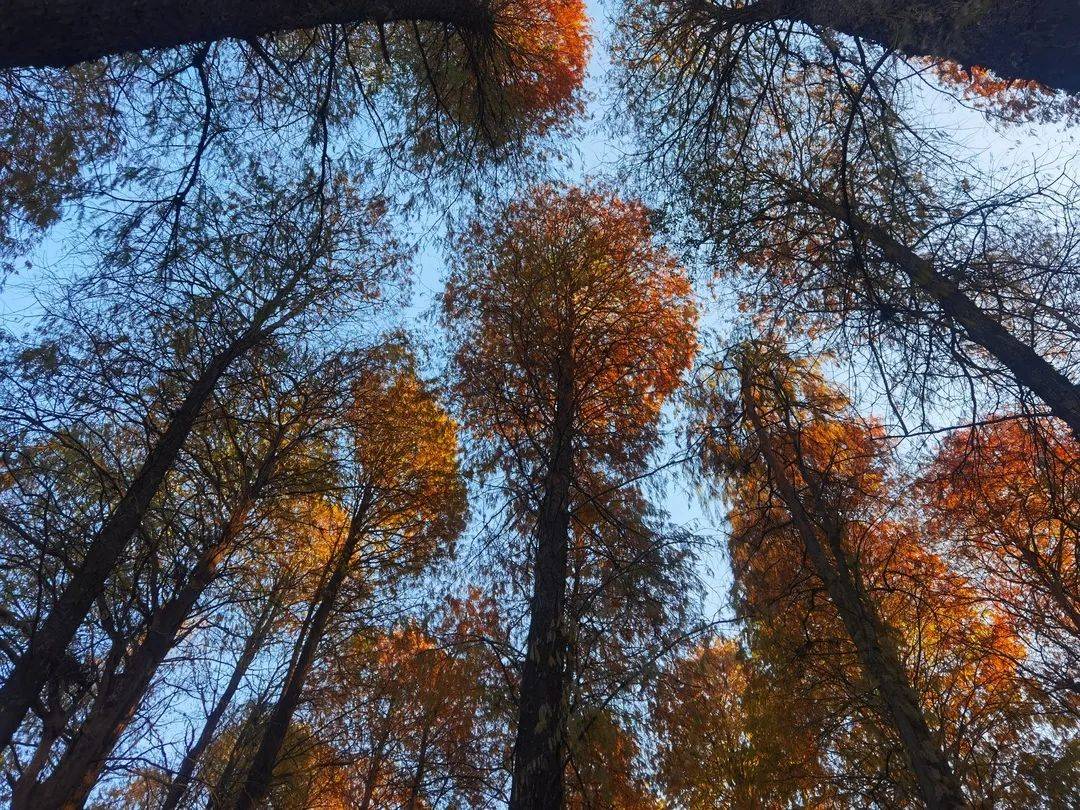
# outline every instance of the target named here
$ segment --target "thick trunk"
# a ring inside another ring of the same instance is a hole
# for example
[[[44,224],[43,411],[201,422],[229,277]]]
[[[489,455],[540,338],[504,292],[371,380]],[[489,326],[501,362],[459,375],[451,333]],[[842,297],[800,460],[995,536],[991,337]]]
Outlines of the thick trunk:
[[[534,590],[530,610],[530,624],[523,668],[510,804],[511,810],[558,810],[563,805],[566,735],[566,636],[564,624],[564,604],[567,579],[569,536],[569,494],[573,469],[572,430],[574,415],[572,372],[565,361],[560,374],[551,452],[537,524],[537,545],[534,563]]]
[[[226,687],[206,719],[199,736],[185,754],[177,773],[172,782],[161,810],[177,810],[189,787],[196,767],[203,754],[213,740],[219,724],[227,711],[249,668],[269,635],[278,607],[277,599],[271,598],[256,621],[236,663]]]
[[[1072,0],[758,0],[741,7],[709,6],[709,12],[722,24],[790,20],[827,28],[881,44],[908,55],[947,59],[965,67],[982,66],[1007,79],[1028,79],[1069,92],[1080,92],[1080,4]]]
[[[880,249],[886,258],[897,265],[919,289],[931,297],[948,317],[962,328],[967,337],[994,357],[1013,374],[1017,381],[1031,390],[1049,406],[1053,414],[1069,425],[1075,436],[1080,440],[1080,388],[1070,380],[1030,346],[1017,338],[999,322],[985,312],[950,279],[939,273],[932,261],[924,258],[897,240],[883,228],[863,219],[832,199],[798,190],[797,198],[817,208],[824,213],[846,223]]]
[[[250,39],[275,32],[317,27],[326,24],[343,24],[367,22],[431,21],[480,32],[491,24],[486,4],[477,0],[231,0],[225,3],[214,0],[7,0],[0,18],[0,67],[68,66],[109,55],[232,38]]]
[[[821,544],[818,533],[789,476],[787,467],[777,454],[762,423],[754,397],[746,380],[744,401],[748,416],[757,435],[770,478],[785,504],[810,560],[826,589],[856,650],[865,673],[877,690],[889,719],[899,735],[923,801],[930,810],[949,810],[968,806],[951,766],[931,731],[891,636],[877,615],[856,572],[852,570],[837,527],[830,520],[825,534],[829,552]]]
[[[333,563],[333,570],[318,594],[318,606],[312,617],[301,647],[276,703],[270,713],[259,747],[249,768],[245,781],[234,806],[236,810],[250,810],[262,806],[271,786],[272,776],[287,732],[301,699],[306,679],[316,659],[316,654],[337,604],[339,594],[364,531],[365,516],[370,504],[370,493],[366,493],[352,518],[347,538]]]
[[[31,792],[28,807],[70,810],[81,808],[100,776],[105,761],[132,717],[158,668],[176,643],[184,623],[202,594],[214,579],[221,561],[239,536],[252,505],[252,494],[244,494],[216,540],[205,548],[184,586],[152,615],[145,637],[129,657],[122,673],[103,682],[88,716],[62,756],[51,776]]]

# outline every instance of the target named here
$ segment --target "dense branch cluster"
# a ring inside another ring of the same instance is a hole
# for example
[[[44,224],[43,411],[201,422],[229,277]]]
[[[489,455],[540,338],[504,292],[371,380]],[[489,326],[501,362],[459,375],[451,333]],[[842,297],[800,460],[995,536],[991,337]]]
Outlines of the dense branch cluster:
[[[234,808],[625,810],[793,808],[1068,808],[1080,806],[1080,232],[1072,149],[1080,113],[1080,6],[1073,0],[623,0],[587,10],[582,0],[9,0],[0,18],[0,428],[0,804],[19,810]]]

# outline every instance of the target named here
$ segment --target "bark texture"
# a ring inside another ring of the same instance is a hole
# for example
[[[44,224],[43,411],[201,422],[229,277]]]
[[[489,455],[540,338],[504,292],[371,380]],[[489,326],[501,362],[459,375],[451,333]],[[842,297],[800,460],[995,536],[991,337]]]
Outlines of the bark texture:
[[[825,516],[823,529],[816,526],[797,491],[784,462],[777,453],[764,426],[750,387],[751,383],[744,373],[744,403],[772,481],[785,505],[813,566],[821,580],[855,648],[868,679],[873,683],[885,709],[886,716],[898,733],[921,796],[928,810],[957,810],[968,806],[949,762],[931,731],[891,635],[878,616],[857,573],[851,565],[843,545],[842,528],[832,514]],[[811,501],[819,500],[807,475]]]
[[[483,0],[229,0],[223,3],[218,0],[6,0],[0,19],[0,67],[65,67],[115,54],[165,48],[230,38],[250,39],[275,32],[317,27],[326,24],[343,24],[367,22],[431,21],[480,32],[490,25],[490,15]]]
[[[563,806],[566,733],[566,641],[564,621],[564,605],[568,570],[570,485],[573,472],[572,430],[574,415],[572,371],[565,360],[561,365],[551,451],[537,524],[537,545],[534,563],[534,591],[531,604],[526,656],[523,664],[510,810],[558,810]]]
[[[965,67],[978,66],[988,68],[1004,79],[1029,79],[1071,93],[1080,92],[1080,4],[1072,0],[756,0],[736,9],[718,5],[709,9],[721,25],[788,20],[831,29],[877,43],[909,55],[937,57],[955,62]]]

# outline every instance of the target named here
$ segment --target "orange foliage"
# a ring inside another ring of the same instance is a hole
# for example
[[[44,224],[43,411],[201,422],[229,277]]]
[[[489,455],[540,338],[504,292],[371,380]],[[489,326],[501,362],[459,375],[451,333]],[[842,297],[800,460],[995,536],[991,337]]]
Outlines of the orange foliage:
[[[937,78],[946,86],[957,88],[965,99],[977,108],[1014,122],[1039,122],[1052,123],[1060,120],[1073,121],[1080,113],[1080,100],[1076,96],[1057,93],[1054,89],[1031,80],[1017,79],[1002,79],[984,67],[974,66],[966,69],[955,62],[923,59],[929,62]]]
[[[790,722],[797,707],[763,678],[732,641],[717,638],[704,641],[687,656],[677,659],[661,673],[651,714],[658,737],[657,777],[665,797],[675,806],[697,809],[719,808],[745,809],[830,806],[821,756],[813,735],[803,726]]]
[[[373,372],[360,375],[353,389],[354,405],[349,418],[357,487],[370,487],[373,500],[370,522],[377,532],[396,543],[425,538],[444,543],[452,540],[464,526],[465,490],[458,466],[457,426],[414,372],[407,369],[393,373]],[[452,550],[449,546],[436,551],[442,555]]]
[[[919,486],[932,508],[931,527],[941,542],[955,551],[997,606],[1005,610],[1026,633],[1058,646],[1076,665],[1075,648],[1080,639],[1080,528],[1080,449],[1067,430],[1057,423],[1033,423],[1025,418],[996,422],[952,435],[940,449],[932,465],[923,475]]]
[[[583,727],[572,748],[566,776],[568,794],[565,805],[568,810],[591,810],[598,807],[607,810],[647,810],[658,807],[641,772],[639,761],[639,746],[633,733],[624,728],[610,710],[601,710],[587,713],[577,720]]]
[[[489,147],[522,146],[529,137],[567,129],[569,123],[581,110],[581,93],[591,41],[583,0],[493,0],[487,7],[491,23],[480,31],[460,29],[450,38],[442,25],[398,30],[399,58],[408,62],[409,73],[393,77],[405,108],[419,114],[415,120],[417,153],[438,157],[461,124]],[[373,31],[362,35],[374,37]]]
[[[505,52],[506,70],[499,78],[510,106],[520,110],[533,110],[538,116],[538,131],[543,132],[554,124],[576,112],[575,96],[583,83],[591,42],[584,0],[497,0],[493,5],[496,38]]]
[[[339,759],[347,762],[349,807],[434,807],[433,797],[453,796],[466,807],[481,805],[491,769],[497,768],[505,741],[502,727],[493,716],[491,682],[499,677],[498,664],[485,640],[498,633],[498,619],[493,602],[474,591],[467,600],[450,600],[442,624],[433,632],[409,622],[386,632],[374,631],[355,636],[349,643],[344,658],[327,670],[328,682],[320,694],[320,706],[339,741]]]
[[[986,608],[972,584],[935,552],[918,522],[910,493],[890,471],[880,427],[853,415],[845,398],[806,365],[774,352],[760,359],[759,380],[741,395],[753,395],[772,443],[813,522],[839,532],[846,557],[898,651],[931,728],[938,730],[960,779],[972,796],[1001,795],[1012,786],[1009,759],[1032,729],[1029,685],[1018,668],[1027,651],[1004,614]],[[787,707],[792,724],[819,738],[822,751],[844,789],[874,790],[882,803],[904,802],[912,789],[894,729],[881,718],[877,693],[841,620],[758,451],[754,432],[747,427],[729,446],[714,442],[710,456],[729,465],[725,489],[731,504],[731,552],[738,610],[748,625],[751,660],[798,708]],[[875,785],[879,774],[889,776]]]
[[[655,423],[665,398],[678,386],[694,355],[696,314],[687,277],[668,252],[653,243],[646,207],[608,192],[546,185],[532,190],[484,223],[478,222],[459,240],[461,264],[449,279],[444,299],[445,322],[455,333],[458,388],[470,412],[470,423],[478,437],[536,458],[549,448],[544,437],[553,420],[560,366],[573,380],[574,434],[582,459],[620,469],[640,462],[655,438]]]

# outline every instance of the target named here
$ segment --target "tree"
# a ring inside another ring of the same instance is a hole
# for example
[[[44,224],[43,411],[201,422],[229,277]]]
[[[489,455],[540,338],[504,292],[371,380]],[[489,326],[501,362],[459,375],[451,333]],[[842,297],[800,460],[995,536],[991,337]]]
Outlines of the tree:
[[[918,116],[914,102],[926,70],[897,59],[894,52],[838,39],[816,29],[752,27],[733,40],[711,23],[709,9],[662,5],[654,15],[626,22],[619,53],[627,109],[642,144],[643,172],[668,193],[674,210],[685,217],[687,240],[709,247],[719,278],[733,285],[743,307],[790,328],[793,341],[808,333],[865,362],[903,429],[911,415],[927,422],[930,400],[949,398],[964,410],[994,410],[1011,398],[1035,411],[1041,401],[1076,430],[1080,423],[1075,326],[1067,314],[1076,307],[1077,239],[1069,212],[1074,206],[1076,185],[1036,171],[1005,184],[999,175],[985,172],[951,135]]]
[[[590,40],[582,1],[570,0],[528,4],[513,0],[452,3],[398,2],[398,14],[365,0],[356,4],[231,4],[228,13],[207,14],[188,3],[110,5],[21,3],[0,25],[0,102],[13,111],[13,123],[0,129],[0,258],[6,271],[58,218],[62,207],[96,221],[117,219],[125,225],[150,218],[178,234],[182,208],[195,202],[194,187],[211,176],[220,183],[252,143],[264,141],[267,153],[366,177],[385,174],[382,192],[392,185],[404,198],[450,174],[455,182],[474,182],[494,167],[540,151],[548,133],[566,130],[577,111]],[[27,64],[61,64],[64,68],[32,68]],[[128,48],[145,52],[115,57]]]
[[[932,464],[921,473],[919,485],[930,507],[930,528],[937,539],[965,569],[987,599],[1010,618],[1028,640],[1034,654],[1043,659],[1038,676],[1051,692],[1060,689],[1075,693],[1076,650],[1080,635],[1080,584],[1077,565],[1078,456],[1076,442],[1058,423],[1006,415],[988,420],[980,426],[951,434],[939,449]]]
[[[952,61],[964,67],[981,66],[992,70],[1004,79],[1029,79],[1070,92],[1080,91],[1080,74],[1076,70],[1075,33],[1080,24],[1075,7],[1067,2],[1034,3],[1027,0],[1007,0],[987,6],[967,2],[946,7],[923,0],[879,0],[871,3],[860,3],[849,0],[756,0],[744,3],[697,4],[680,0],[670,0],[659,7],[668,18],[693,17],[715,29],[715,36],[737,42],[749,32],[764,32],[781,39],[787,32],[789,22],[845,34],[903,53]],[[628,15],[650,13],[639,4],[629,3]]]
[[[882,474],[872,431],[839,415],[846,403],[820,380],[801,371],[774,346],[749,344],[737,355],[738,392],[737,458],[758,476],[742,478],[751,490],[747,493],[731,492],[745,502],[751,521],[757,509],[767,522],[777,520],[776,509],[781,511],[825,590],[859,656],[861,667],[882,701],[886,716],[899,736],[924,804],[933,808],[964,807],[965,799],[938,737],[932,730],[900,656],[894,631],[883,620],[879,608],[869,595],[854,548],[859,541],[858,527],[846,517],[880,486]],[[768,522],[737,527],[736,531],[767,532]]]
[[[823,807],[836,799],[830,789],[817,736],[803,722],[792,722],[799,707],[742,652],[735,640],[708,637],[687,654],[673,660],[661,675],[652,706],[651,719],[658,741],[657,774],[662,793],[670,802],[696,810],[712,808]]]
[[[198,538],[190,566],[180,574],[174,592],[159,600],[140,628],[141,638],[120,642],[123,665],[99,680],[92,705],[48,778],[28,792],[25,806],[76,807],[82,804],[97,781],[108,757],[168,655],[182,639],[182,632],[204,594],[220,574],[220,569],[241,543],[250,542],[250,525],[265,519],[265,512],[292,489],[308,490],[327,470],[318,445],[332,418],[336,390],[328,384],[340,371],[340,362],[331,362],[328,370],[303,379],[291,379],[290,369],[282,364],[272,372],[284,389],[275,391],[275,381],[254,380],[258,399],[252,404],[230,403],[235,414],[216,418],[212,427],[228,437],[219,448],[209,447],[206,458],[229,454],[235,470],[228,469],[219,477],[218,487],[228,493],[226,511],[218,525],[203,528],[205,536]]]
[[[458,475],[456,428],[410,369],[361,375],[353,390],[354,401],[344,436],[349,455],[342,459],[342,499],[313,504],[310,522],[329,552],[308,615],[294,645],[294,655],[279,696],[269,712],[261,738],[235,805],[238,810],[258,806],[267,794],[282,745],[331,621],[340,609],[345,586],[353,579],[361,594],[391,587],[397,580],[419,573],[429,562],[452,553],[452,543],[462,527],[465,491]]]
[[[482,806],[505,749],[505,728],[497,708],[501,691],[501,658],[491,646],[500,632],[498,607],[492,599],[473,589],[465,599],[451,599],[439,606],[427,629],[410,620],[389,629],[361,632],[347,642],[339,654],[326,662],[317,679],[319,727],[338,743],[338,759],[348,762],[351,806],[364,810],[380,807]]]
[[[1020,670],[1027,651],[1005,614],[986,609],[969,581],[929,548],[909,486],[892,473],[878,427],[853,415],[844,397],[810,368],[791,359],[778,346],[757,344],[738,353],[739,392],[724,404],[711,393],[717,431],[705,439],[707,457],[726,472],[733,532],[731,546],[738,609],[747,624],[749,666],[773,685],[771,691],[795,702],[782,710],[787,723],[810,733],[823,766],[838,767],[832,780],[844,794],[883,804],[905,804],[915,795],[928,805],[927,779],[918,773],[928,749],[912,752],[911,731],[899,713],[909,710],[928,735],[923,741],[946,765],[948,778],[961,796],[1022,806],[1033,800],[1023,784],[1031,775],[1031,761],[1069,756],[1060,750],[1045,752],[1032,738],[1041,699]],[[850,615],[861,611],[866,618],[860,629]],[[906,760],[909,775],[896,767]]]
[[[240,360],[288,330],[312,331],[334,316],[371,302],[379,293],[384,273],[392,273],[398,259],[375,244],[382,210],[372,206],[367,222],[353,220],[337,204],[349,205],[349,188],[338,183],[339,200],[331,204],[326,196],[331,178],[307,178],[298,195],[274,187],[266,177],[252,178],[253,196],[216,197],[207,193],[188,234],[185,252],[170,262],[165,277],[143,263],[145,252],[117,251],[113,273],[91,274],[76,294],[44,321],[42,342],[21,349],[9,374],[4,412],[29,431],[16,440],[67,430],[62,408],[69,407],[68,418],[84,418],[87,406],[119,411],[112,397],[130,388],[122,376],[133,368],[156,379],[149,398],[138,386],[127,404],[134,406],[134,419],[150,428],[146,450],[99,526],[93,528],[82,558],[0,687],[0,744],[8,745],[42,686],[62,662],[67,647],[103,589],[200,419],[205,405]],[[22,395],[28,386],[37,390],[41,407],[36,411]],[[137,334],[144,341],[133,354],[126,340]],[[66,321],[73,324],[70,344],[61,341]],[[340,240],[346,232],[361,240],[345,246]],[[362,270],[354,261],[369,263]]]
[[[511,807],[555,808],[561,805],[566,748],[566,628],[565,601],[572,515],[577,505],[604,493],[590,491],[590,483],[636,473],[656,439],[656,421],[665,397],[675,389],[693,354],[695,312],[686,278],[667,252],[653,245],[646,208],[604,192],[545,186],[536,188],[484,222],[476,221],[460,240],[461,269],[452,274],[444,299],[444,319],[454,338],[455,389],[478,441],[489,451],[490,466],[500,468],[523,496],[518,506],[535,524],[530,622],[522,675]]]

